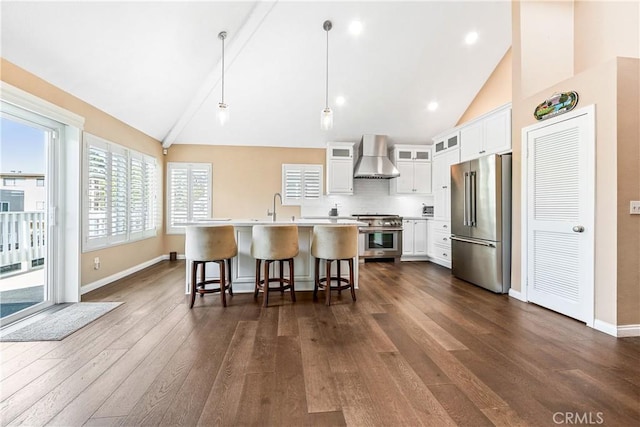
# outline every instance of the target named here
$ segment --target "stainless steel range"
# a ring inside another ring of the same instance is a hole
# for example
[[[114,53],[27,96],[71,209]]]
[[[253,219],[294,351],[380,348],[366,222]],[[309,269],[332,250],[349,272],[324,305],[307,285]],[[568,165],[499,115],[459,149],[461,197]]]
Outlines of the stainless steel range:
[[[384,259],[392,259],[398,263],[402,254],[402,217],[397,215],[377,214],[358,214],[353,216],[358,220],[368,224],[359,227],[360,236],[359,243],[359,256],[361,260]]]

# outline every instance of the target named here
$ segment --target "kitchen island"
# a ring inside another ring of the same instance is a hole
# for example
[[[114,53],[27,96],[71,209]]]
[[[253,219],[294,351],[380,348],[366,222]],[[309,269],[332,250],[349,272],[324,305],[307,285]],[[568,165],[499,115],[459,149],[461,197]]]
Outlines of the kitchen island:
[[[299,244],[299,254],[295,258],[295,291],[312,291],[314,287],[313,257],[310,252],[313,226],[318,225],[338,224],[345,225],[367,225],[361,222],[351,219],[293,219],[274,222],[270,220],[213,218],[212,219],[182,224],[187,227],[197,226],[233,225],[235,229],[235,234],[238,247],[238,255],[232,259],[231,268],[231,276],[234,293],[248,293],[254,291],[255,279],[255,260],[251,255],[252,226],[257,225],[279,225],[294,224],[298,226]],[[206,279],[219,278],[219,271],[216,263],[208,263],[206,271]],[[186,281],[185,285],[186,295],[190,295],[191,283],[191,263],[187,259],[186,268]],[[354,263],[354,273],[355,287],[358,288],[358,264],[357,259]],[[348,277],[348,270],[345,263],[341,271],[343,277]],[[323,260],[320,266],[322,272],[326,268]],[[285,278],[289,272],[285,268]],[[274,271],[278,268],[276,263]],[[335,270],[336,263],[332,266]]]

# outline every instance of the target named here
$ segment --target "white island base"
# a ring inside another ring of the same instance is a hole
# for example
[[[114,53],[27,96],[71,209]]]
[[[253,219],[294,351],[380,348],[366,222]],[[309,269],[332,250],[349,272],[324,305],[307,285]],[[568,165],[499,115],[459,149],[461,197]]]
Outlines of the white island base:
[[[310,251],[312,235],[314,225],[339,224],[345,224],[362,225],[362,223],[354,220],[302,220],[276,222],[249,220],[215,220],[186,224],[199,226],[216,225],[233,225],[235,229],[235,234],[238,247],[238,255],[231,260],[231,276],[234,293],[253,293],[255,284],[255,260],[251,255],[252,226],[257,225],[282,224],[298,224],[299,244],[299,254],[294,259],[295,268],[294,272],[295,286],[295,291],[312,291],[314,287],[314,259]],[[219,266],[215,263],[208,263],[206,269],[206,279],[219,278]],[[186,294],[190,295],[191,285],[191,262],[187,259],[186,266]],[[355,287],[358,288],[358,259],[353,263]],[[341,265],[341,276],[348,279],[348,265],[345,260]],[[320,261],[320,275],[323,276],[326,269],[326,262]],[[278,264],[276,261],[272,270],[272,276],[278,275]],[[336,273],[336,262],[332,267],[332,274]],[[288,269],[285,263],[285,277],[288,277]]]

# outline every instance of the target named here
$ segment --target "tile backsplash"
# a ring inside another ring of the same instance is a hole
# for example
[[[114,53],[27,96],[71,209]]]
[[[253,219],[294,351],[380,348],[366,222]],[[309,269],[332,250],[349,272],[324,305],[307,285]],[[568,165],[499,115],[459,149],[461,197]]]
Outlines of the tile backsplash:
[[[391,195],[389,190],[390,180],[384,179],[354,179],[354,195],[325,195],[317,202],[301,206],[301,216],[326,216],[331,208],[337,203],[339,215],[344,216],[355,214],[370,213],[397,214],[403,216],[421,216],[422,210],[422,204],[433,205],[433,196],[427,195]]]

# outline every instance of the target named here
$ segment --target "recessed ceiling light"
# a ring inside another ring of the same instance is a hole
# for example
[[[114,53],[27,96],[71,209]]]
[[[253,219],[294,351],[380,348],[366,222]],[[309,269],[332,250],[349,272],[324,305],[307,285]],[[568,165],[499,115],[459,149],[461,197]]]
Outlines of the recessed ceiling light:
[[[437,109],[439,105],[436,101],[431,101],[427,106],[427,107],[429,111],[433,111],[437,110]]]
[[[349,27],[349,31],[354,35],[358,35],[362,32],[363,28],[363,23],[357,20],[355,20],[350,23]]]
[[[469,45],[472,45],[476,43],[478,39],[478,33],[474,31],[470,31],[465,37],[465,43]]]
[[[337,96],[335,100],[336,105],[344,105],[346,101],[345,97],[343,96]]]

